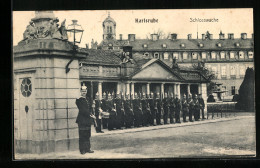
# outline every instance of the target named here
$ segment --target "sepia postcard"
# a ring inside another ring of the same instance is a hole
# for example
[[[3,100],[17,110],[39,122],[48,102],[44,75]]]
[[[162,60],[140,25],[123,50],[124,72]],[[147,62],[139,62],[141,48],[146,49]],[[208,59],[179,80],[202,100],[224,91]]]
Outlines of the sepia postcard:
[[[145,10],[103,10],[45,11],[13,11],[13,124],[13,143],[14,159],[18,160],[67,159],[130,159],[203,158],[216,157],[220,158],[243,157],[256,157],[256,151],[254,49],[253,8],[233,8],[231,9],[167,9]]]

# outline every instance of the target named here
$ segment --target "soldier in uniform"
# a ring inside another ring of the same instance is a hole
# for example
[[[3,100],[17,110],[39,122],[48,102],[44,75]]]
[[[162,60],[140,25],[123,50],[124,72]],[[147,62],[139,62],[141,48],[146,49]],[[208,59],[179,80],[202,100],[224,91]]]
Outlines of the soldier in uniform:
[[[187,99],[185,93],[183,96],[182,102],[182,106],[183,118],[183,122],[187,122],[186,119],[186,117],[189,112],[188,104]]]
[[[116,110],[117,114],[116,119],[116,127],[117,129],[121,129],[123,126],[122,122],[124,113],[123,102],[121,98],[120,99],[120,94],[117,94],[116,99],[115,97],[114,102],[116,105]]]
[[[179,98],[178,99],[178,95],[176,95],[175,102],[175,117],[176,123],[181,123],[180,120],[180,116],[181,106],[181,102]]]
[[[81,96],[78,100],[77,98],[75,102],[79,110],[76,122],[78,124],[79,138],[79,149],[81,154],[89,153],[93,153],[94,151],[91,150],[90,147],[91,128],[91,124],[94,118],[96,117],[92,114],[91,113],[91,103],[86,99],[87,89],[81,90]]]
[[[168,120],[169,110],[169,100],[166,92],[164,95],[163,104],[163,108],[164,112],[163,116],[164,124],[168,124]]]
[[[126,99],[124,102],[125,116],[125,126],[126,128],[130,128],[132,127],[134,122],[134,118],[133,107],[131,99],[130,100],[130,95],[128,95],[127,94]]]
[[[173,95],[171,92],[169,102],[169,113],[170,123],[173,124],[174,122],[174,118],[175,104]]]
[[[106,107],[107,101],[107,96],[105,92],[104,91],[101,102],[101,107],[102,111],[107,112],[108,112],[107,105]],[[108,123],[108,119],[106,118],[102,118],[102,121],[103,129],[107,129]]]
[[[101,107],[101,103],[102,103],[99,99],[99,94],[97,91],[94,102],[95,104],[95,109],[94,109],[96,120],[97,125],[96,126],[96,132],[99,133],[104,133],[101,128],[102,119],[101,114],[102,110]]]
[[[143,118],[143,126],[149,126],[149,122],[150,108],[148,101],[146,98],[146,94],[143,92],[142,98],[141,101],[142,106]]]
[[[189,112],[189,121],[192,122],[193,122],[193,118],[192,120],[193,115],[194,105],[193,101],[192,96],[193,95],[189,94],[188,100],[187,100]]]
[[[155,101],[153,93],[151,92],[150,94],[151,96],[148,95],[148,101],[150,108],[150,112],[149,123],[152,127],[152,125],[155,126],[156,124],[155,125],[154,121],[156,117],[155,106]]]
[[[158,93],[157,92],[156,103],[156,109],[157,107],[156,112],[156,124],[158,125],[162,125],[161,121],[161,117],[163,113],[163,109],[162,102],[160,98],[160,94]]]
[[[195,94],[194,98],[193,102],[194,100],[194,117],[195,121],[199,121],[200,106],[199,101],[196,94]]]
[[[134,122],[134,126],[137,127],[143,126],[142,125],[143,123],[142,122],[143,118],[142,120],[143,115],[141,102],[140,98],[139,98],[137,93],[135,93],[135,99],[133,101],[134,119],[135,118]]]
[[[201,94],[199,94],[199,102],[202,115],[202,118],[203,120],[207,118],[204,117],[204,110],[205,106],[204,99],[203,99]],[[200,117],[199,116],[199,118],[200,118]]]
[[[108,130],[112,130],[116,127],[115,122],[116,124],[116,118],[117,114],[115,105],[110,93],[108,94],[108,98],[106,106],[109,113],[108,126]]]

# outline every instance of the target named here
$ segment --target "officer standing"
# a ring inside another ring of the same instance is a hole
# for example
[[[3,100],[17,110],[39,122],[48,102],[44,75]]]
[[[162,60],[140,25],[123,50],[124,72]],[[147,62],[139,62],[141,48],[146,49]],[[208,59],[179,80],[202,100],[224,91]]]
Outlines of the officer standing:
[[[181,102],[179,98],[178,99],[178,95],[176,95],[175,102],[175,117],[176,123],[181,123],[180,120],[180,116],[181,106]]]
[[[150,114],[149,123],[152,127],[152,125],[155,126],[156,124],[155,125],[154,121],[156,117],[154,116],[156,116],[155,109],[155,101],[153,93],[151,91],[150,95],[152,96],[147,95],[150,97],[148,97],[148,101],[150,108]]]
[[[91,124],[94,118],[96,117],[92,114],[91,113],[91,103],[86,99],[87,89],[87,88],[84,84],[84,89],[83,86],[81,92],[81,96],[78,100],[77,98],[75,104],[76,102],[77,107],[79,110],[76,122],[78,124],[79,138],[79,149],[81,154],[90,153],[92,153],[95,152],[90,149],[91,145],[90,146],[91,128]]]
[[[102,97],[101,104],[101,108],[103,112],[108,112],[107,105],[107,96],[105,92],[104,92]],[[104,117],[103,116],[102,121],[103,129],[107,129],[108,123],[108,118]]]
[[[95,110],[96,124],[97,122],[96,128],[96,132],[99,133],[104,133],[101,128],[102,119],[101,112],[102,112],[101,105],[102,102],[99,100],[99,94],[97,91],[94,102],[95,103],[95,107],[94,112]]]
[[[196,94],[195,93],[194,100],[194,117],[195,121],[199,121],[200,106],[198,99]]]
[[[174,118],[175,104],[173,95],[171,92],[170,96],[169,105],[169,113],[170,123],[173,124],[174,122]]]
[[[199,99],[200,107],[202,114],[202,118],[203,120],[207,118],[204,117],[204,112],[205,106],[204,99],[203,99],[201,94],[199,94]],[[200,117],[199,116],[199,118],[200,118]]]
[[[127,128],[131,128],[133,126],[134,120],[133,106],[131,101],[130,99],[130,95],[126,95],[126,99],[124,103],[125,115],[125,127]]]
[[[164,124],[168,124],[168,120],[169,108],[169,102],[168,98],[167,93],[164,94],[163,105],[163,109],[164,111],[163,116]]]
[[[194,105],[193,101],[192,96],[193,95],[189,94],[188,101],[187,100],[189,111],[189,121],[192,122],[193,122],[193,118],[192,120],[193,115]]]
[[[187,122],[186,119],[186,117],[189,112],[187,99],[185,93],[183,96],[182,102],[182,106],[183,118],[183,122]]]
[[[146,98],[146,94],[143,92],[142,98],[141,101],[143,116],[143,126],[147,126],[148,128],[149,124],[149,119],[150,109],[149,104]]]
[[[115,118],[116,122],[115,124],[117,129],[121,129],[123,125],[122,124],[124,110],[123,112],[122,107],[123,109],[122,99],[120,98],[120,94],[117,94],[115,100],[114,98],[114,102],[116,106],[116,113],[117,111],[116,120]]]
[[[106,104],[108,112],[109,112],[108,126],[108,130],[110,131],[114,129],[116,127],[115,125],[117,113],[116,112],[116,108],[113,100],[112,99],[111,95],[109,92],[108,97],[107,104]]]
[[[143,122],[142,124],[142,116],[143,118],[142,111],[142,107],[140,98],[139,98],[137,93],[135,93],[135,99],[133,101],[134,119],[135,118],[134,122],[134,126],[137,127],[138,127],[142,126]]]
[[[160,94],[158,93],[157,92],[156,101],[156,108],[157,106],[156,113],[156,124],[158,125],[162,125],[161,121],[161,117],[163,113],[163,109],[162,102],[160,98]]]

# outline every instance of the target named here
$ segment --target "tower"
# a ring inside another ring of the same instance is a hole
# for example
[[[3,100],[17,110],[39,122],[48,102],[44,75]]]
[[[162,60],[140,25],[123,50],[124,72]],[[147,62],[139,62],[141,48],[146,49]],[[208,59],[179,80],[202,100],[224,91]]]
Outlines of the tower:
[[[112,39],[116,39],[116,23],[113,18],[110,17],[110,13],[108,13],[108,17],[103,21],[103,40],[107,39],[108,40]]]

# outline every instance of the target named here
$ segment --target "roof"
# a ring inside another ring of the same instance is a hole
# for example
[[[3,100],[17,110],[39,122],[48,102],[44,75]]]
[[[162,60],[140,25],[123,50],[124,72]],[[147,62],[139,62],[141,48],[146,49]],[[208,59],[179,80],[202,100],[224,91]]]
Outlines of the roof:
[[[114,19],[110,17],[110,15],[108,15],[108,16],[103,22],[103,26],[105,22],[111,22],[115,24],[116,24],[115,20]]]
[[[125,46],[129,45],[129,41],[127,40],[121,40],[111,39],[107,40],[109,39],[104,39],[100,44],[99,46],[109,46],[109,44],[112,44],[114,46]]]
[[[121,60],[117,52],[109,50],[91,49],[86,49],[82,48],[81,47],[80,52],[85,52],[89,54],[85,57],[87,58],[81,59],[82,62],[90,63],[88,62],[94,63],[105,64],[120,65],[121,61]]]
[[[136,39],[135,41],[131,41],[129,45],[133,46],[133,50],[145,50],[143,51],[150,50],[160,50],[179,49],[202,50],[209,49],[207,50],[217,49],[215,50],[228,49],[236,49],[243,48],[241,49],[249,48],[253,48],[254,44],[252,39],[226,39],[222,40],[218,39],[207,40],[197,39],[189,39],[191,40],[185,39],[179,39],[175,40],[165,39],[160,39],[155,41],[148,39]],[[147,44],[147,48],[142,47],[145,44]],[[163,48],[163,44],[166,44],[166,48]],[[218,44],[221,44],[221,47],[218,46]],[[200,46],[201,43],[204,46]],[[239,43],[239,46],[235,45]],[[184,44],[184,46],[181,45]]]

